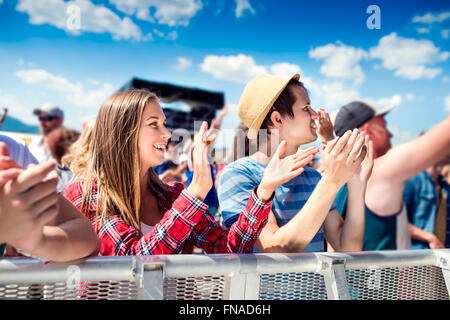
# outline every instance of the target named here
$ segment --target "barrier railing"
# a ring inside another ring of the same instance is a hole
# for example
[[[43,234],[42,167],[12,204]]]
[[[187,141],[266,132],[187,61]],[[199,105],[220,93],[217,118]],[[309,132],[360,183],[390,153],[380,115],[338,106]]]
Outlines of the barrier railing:
[[[18,258],[0,259],[0,299],[154,299],[251,300],[292,299],[306,300],[347,299],[365,300],[369,299],[416,300],[422,299],[433,300],[449,299],[450,281],[450,249],[435,250],[384,251],[376,252],[344,253],[262,254],[232,255],[173,255],[138,257],[134,256],[120,257],[96,257],[69,263],[46,263],[40,260]]]

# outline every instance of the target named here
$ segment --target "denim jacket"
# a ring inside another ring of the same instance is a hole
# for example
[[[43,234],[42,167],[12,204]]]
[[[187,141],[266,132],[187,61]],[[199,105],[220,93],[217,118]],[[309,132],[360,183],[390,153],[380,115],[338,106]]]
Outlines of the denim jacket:
[[[407,209],[408,217],[409,222],[413,224],[417,227],[431,233],[434,233],[435,227],[437,196],[436,187],[429,174],[425,170],[417,175],[409,179],[408,180],[405,188],[404,195],[405,204]],[[443,177],[440,177],[439,182],[442,188],[447,194],[447,213],[450,203],[449,195],[450,193],[450,187]],[[412,239],[412,249],[425,249],[429,248],[428,243],[418,240]],[[448,222],[447,224],[447,230],[449,227]]]

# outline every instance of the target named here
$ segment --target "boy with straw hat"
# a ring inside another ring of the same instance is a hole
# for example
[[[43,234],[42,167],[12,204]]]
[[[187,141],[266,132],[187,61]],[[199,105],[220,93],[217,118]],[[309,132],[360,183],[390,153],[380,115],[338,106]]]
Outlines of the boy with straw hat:
[[[258,249],[264,252],[285,252],[324,251],[324,238],[338,251],[361,251],[364,231],[364,197],[367,180],[370,175],[372,164],[372,148],[367,137],[355,130],[346,132],[340,139],[336,139],[327,144],[322,156],[325,170],[322,176],[312,168],[304,167],[302,173],[276,189],[268,223],[261,233],[256,243]],[[224,169],[219,181],[219,200],[225,224],[229,226],[236,220],[240,211],[250,196],[253,189],[260,181],[266,165],[275,157],[280,161],[287,157],[298,157],[306,154],[316,154],[318,150],[312,147],[305,150],[299,150],[300,146],[314,141],[317,137],[317,124],[318,114],[312,109],[308,93],[296,74],[289,78],[282,78],[271,75],[264,74],[256,77],[247,84],[241,97],[238,110],[239,117],[248,128],[248,138],[257,144],[255,152],[230,164]],[[338,191],[347,181],[350,189],[350,204],[345,223],[338,213],[333,202]],[[281,148],[275,153],[281,143]]]

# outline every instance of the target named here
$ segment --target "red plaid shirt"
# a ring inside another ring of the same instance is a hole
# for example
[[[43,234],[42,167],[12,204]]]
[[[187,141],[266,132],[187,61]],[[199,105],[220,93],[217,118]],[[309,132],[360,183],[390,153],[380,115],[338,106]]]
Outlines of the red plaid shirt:
[[[172,183],[167,185],[169,191],[164,194],[157,194],[159,209],[164,217],[154,226],[151,232],[141,237],[136,229],[126,224],[119,214],[106,219],[102,225],[98,226],[96,216],[97,185],[93,189],[93,195],[90,201],[89,209],[84,212],[94,226],[101,241],[100,255],[104,256],[121,255],[146,255],[192,253],[194,246],[201,248],[207,253],[247,253],[251,251],[262,229],[266,224],[273,200],[265,203],[258,199],[254,190],[246,207],[235,224],[229,230],[218,223],[207,209],[207,205],[190,194],[181,183]],[[83,182],[74,182],[66,190],[66,196],[81,212],[81,207],[83,192]]]

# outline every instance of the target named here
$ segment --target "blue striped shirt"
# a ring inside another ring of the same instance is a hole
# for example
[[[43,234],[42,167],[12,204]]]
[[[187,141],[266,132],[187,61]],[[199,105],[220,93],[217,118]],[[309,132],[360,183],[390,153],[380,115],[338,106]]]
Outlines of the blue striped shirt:
[[[220,207],[225,225],[229,228],[238,218],[240,213],[244,208],[254,188],[260,184],[266,167],[250,157],[244,157],[226,166],[223,171],[219,179],[218,194]],[[303,207],[321,178],[320,173],[309,167],[304,167],[305,171],[300,175],[288,182],[278,187],[275,192],[272,208],[279,228],[290,221],[300,210]],[[324,246],[323,225],[307,247],[305,248],[304,252],[320,252],[324,251]],[[330,211],[336,208],[334,202]]]

